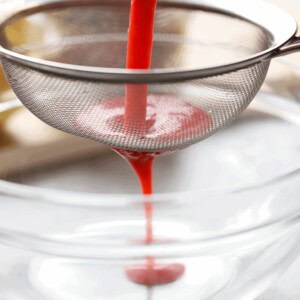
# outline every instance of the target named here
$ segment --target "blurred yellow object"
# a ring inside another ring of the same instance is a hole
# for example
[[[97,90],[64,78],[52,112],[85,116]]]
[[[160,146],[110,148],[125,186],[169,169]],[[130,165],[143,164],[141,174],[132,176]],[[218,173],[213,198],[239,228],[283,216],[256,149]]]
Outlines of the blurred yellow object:
[[[1,96],[3,92],[7,92],[10,88],[10,87],[7,81],[2,68],[0,65],[0,98],[2,101],[2,97]]]
[[[14,113],[16,109],[12,109],[14,110],[9,110],[4,112],[0,112],[0,129],[2,126],[9,116],[10,116]],[[0,139],[1,141],[1,137]]]
[[[1,103],[0,101],[0,149],[8,147],[14,144],[14,139],[9,133],[8,135],[6,131],[5,130],[6,123],[9,119],[18,109],[22,107],[21,103],[17,100],[11,100]]]
[[[3,125],[9,116],[10,116],[17,110],[23,106],[19,100],[15,99],[13,100],[11,100],[0,103],[0,128],[4,127],[3,126]]]
[[[35,25],[32,24],[32,21],[25,19],[20,19],[22,20],[15,21],[13,22],[13,26],[8,26],[5,31],[7,40],[10,43],[16,46],[20,45],[24,45],[33,43],[37,41],[37,39],[40,40],[40,32],[39,28]]]
[[[27,35],[23,32],[31,29],[29,27],[28,29],[28,24],[25,20],[20,22],[16,22],[15,26],[9,30],[8,37],[9,37],[9,41],[17,45],[23,43],[24,41],[24,36],[26,36]],[[0,101],[2,100],[3,102],[3,93],[7,92],[7,91],[11,89],[6,79],[5,75],[1,66],[0,67]]]
[[[14,26],[9,27],[6,31],[7,36],[8,38],[8,42],[13,44],[17,46],[19,45],[31,43],[35,42],[32,37],[36,37],[34,39],[35,39],[39,36],[39,32],[36,31],[38,31],[37,26],[33,26],[29,21],[25,20],[19,20],[21,21],[14,22]],[[10,90],[10,87],[7,81],[2,68],[0,65],[0,101],[6,100],[7,99],[3,99],[3,93],[4,93]]]

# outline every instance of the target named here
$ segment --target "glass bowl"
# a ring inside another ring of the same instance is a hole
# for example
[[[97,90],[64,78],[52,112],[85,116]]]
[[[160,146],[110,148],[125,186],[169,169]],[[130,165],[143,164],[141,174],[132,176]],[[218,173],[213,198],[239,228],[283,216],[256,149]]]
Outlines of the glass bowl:
[[[46,146],[30,151],[17,151],[13,157],[2,156],[0,192],[0,299],[7,300],[144,300],[183,300],[251,300],[262,294],[295,259],[299,253],[300,207],[300,104],[297,100],[281,96],[272,92],[277,86],[271,76],[264,89],[246,112],[234,124],[207,140],[180,152],[157,159],[154,177],[156,193],[151,197],[141,196],[136,178],[124,161],[106,148],[96,144],[77,140],[71,144],[67,135],[60,136],[59,146]],[[135,283],[128,270],[143,269],[149,256],[158,266],[174,268],[181,266],[182,276],[170,284],[150,286]],[[144,242],[145,223],[143,207],[144,203],[152,203],[154,208],[153,225],[155,240],[151,245]],[[19,137],[25,138],[32,135],[32,128],[24,121],[17,129]],[[16,122],[12,114],[6,121],[3,131]],[[35,139],[43,139],[45,130],[35,135]],[[79,143],[87,143],[79,153],[76,149]],[[9,168],[10,164],[21,165],[21,168]],[[58,160],[52,159],[59,152]],[[79,155],[72,156],[73,151]]]

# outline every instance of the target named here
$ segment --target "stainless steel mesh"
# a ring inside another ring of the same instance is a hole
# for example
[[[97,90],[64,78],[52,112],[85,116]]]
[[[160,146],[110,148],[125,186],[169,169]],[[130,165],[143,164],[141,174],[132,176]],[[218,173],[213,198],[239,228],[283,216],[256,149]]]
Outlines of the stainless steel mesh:
[[[131,126],[129,130],[125,128],[123,119],[125,107],[124,98],[127,82],[112,82],[81,79],[65,75],[59,75],[34,69],[13,61],[8,58],[3,58],[2,63],[12,88],[24,105],[43,121],[58,129],[116,147],[141,151],[156,151],[180,149],[206,138],[232,121],[248,106],[262,85],[269,67],[269,61],[265,60],[250,67],[226,74],[199,79],[171,82],[148,83],[148,94],[147,117],[143,124],[137,122]],[[129,6],[129,2],[124,5],[117,5],[99,1],[99,4],[76,7],[71,6],[44,10],[27,15],[20,15],[7,22],[0,32],[0,41],[2,46],[17,53],[54,62],[87,66],[118,68],[125,68]],[[268,48],[272,42],[272,36],[260,27],[243,20],[211,12],[163,5],[158,7],[156,21],[152,68],[158,69],[173,68],[203,68],[228,63],[234,60],[244,58]],[[144,127],[143,134],[139,129]]]

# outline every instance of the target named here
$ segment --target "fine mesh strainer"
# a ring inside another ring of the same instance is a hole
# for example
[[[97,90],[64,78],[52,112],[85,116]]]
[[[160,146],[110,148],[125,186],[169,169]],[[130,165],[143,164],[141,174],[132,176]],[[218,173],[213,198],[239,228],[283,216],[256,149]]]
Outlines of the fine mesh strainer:
[[[175,0],[158,0],[151,70],[126,70],[127,31],[129,22],[130,0],[84,0],[79,1],[54,1],[19,12],[4,22],[0,28],[0,52],[5,73],[13,89],[23,104],[39,118],[50,125],[61,130],[119,148],[141,151],[172,151],[186,147],[211,135],[231,122],[247,107],[259,90],[266,76],[270,61],[273,57],[299,50],[300,44],[295,36],[297,25],[291,17],[276,7],[258,0],[241,1],[229,0],[214,1],[196,0],[181,1]],[[130,85],[137,87],[148,85],[147,116],[145,120],[133,120],[129,127],[124,125],[124,102],[125,88]]]

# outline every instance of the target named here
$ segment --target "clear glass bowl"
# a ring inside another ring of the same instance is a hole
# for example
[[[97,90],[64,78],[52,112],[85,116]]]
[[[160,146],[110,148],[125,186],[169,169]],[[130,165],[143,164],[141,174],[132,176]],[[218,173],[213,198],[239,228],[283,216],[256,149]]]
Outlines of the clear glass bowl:
[[[3,172],[0,186],[0,300],[105,300],[109,299],[124,300],[167,300],[245,300],[254,299],[269,287],[275,279],[292,263],[299,253],[300,201],[300,103],[296,100],[275,96],[272,92],[276,86],[272,74],[263,91],[238,121],[209,139],[186,150],[157,159],[155,170],[155,195],[145,198],[140,195],[137,181],[130,169],[117,155],[100,147],[93,145],[93,151],[80,152],[76,159],[53,162],[37,167],[36,161],[42,161],[47,151],[19,153],[14,159],[25,167],[10,174]],[[153,257],[158,264],[182,264],[185,269],[183,276],[174,283],[150,288],[133,283],[125,273],[129,266],[144,265],[147,257]],[[150,245],[144,243],[145,224],[143,206],[144,202],[151,202],[154,207],[153,219],[155,242]],[[17,128],[20,136],[31,135],[25,124]],[[60,151],[72,152],[66,144]],[[60,143],[69,138],[65,134]]]

